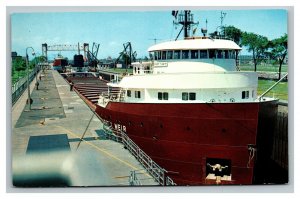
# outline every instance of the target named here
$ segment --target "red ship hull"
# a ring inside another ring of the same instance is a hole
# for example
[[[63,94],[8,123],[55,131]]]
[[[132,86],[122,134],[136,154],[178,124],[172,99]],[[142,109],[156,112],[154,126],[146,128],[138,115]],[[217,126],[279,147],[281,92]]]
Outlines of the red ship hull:
[[[168,171],[168,175],[179,185],[189,185],[216,184],[216,180],[207,179],[208,171],[208,163],[217,161],[226,162],[229,166],[229,171],[231,176],[230,180],[222,181],[221,184],[253,184],[254,168],[256,157],[254,159],[248,148],[259,145],[258,140],[258,133],[269,135],[264,130],[272,131],[270,122],[275,122],[277,111],[276,100],[271,102],[253,103],[218,103],[172,104],[126,103],[116,102],[109,102],[106,108],[96,105],[96,113],[103,119],[112,123],[114,129],[121,129],[144,151],[156,162],[162,167]],[[260,136],[260,140],[265,140],[264,136]],[[264,121],[269,122],[267,128]]]

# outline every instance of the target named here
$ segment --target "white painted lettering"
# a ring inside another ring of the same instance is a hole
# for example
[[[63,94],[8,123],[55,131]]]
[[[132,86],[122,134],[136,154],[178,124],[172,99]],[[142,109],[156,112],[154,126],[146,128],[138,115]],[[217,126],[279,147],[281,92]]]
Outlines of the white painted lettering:
[[[118,131],[122,131],[126,132],[126,126],[124,125],[118,124],[114,124],[114,129]]]

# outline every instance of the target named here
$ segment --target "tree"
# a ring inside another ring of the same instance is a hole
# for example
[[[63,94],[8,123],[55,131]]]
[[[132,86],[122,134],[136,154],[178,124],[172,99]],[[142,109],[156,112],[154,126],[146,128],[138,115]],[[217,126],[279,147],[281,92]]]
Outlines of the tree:
[[[270,54],[273,59],[277,59],[279,62],[279,71],[278,69],[279,74],[278,79],[282,78],[281,77],[281,73],[282,65],[287,55],[288,49],[288,40],[287,33],[279,38],[272,40],[271,43],[272,50],[271,50]]]
[[[270,45],[269,40],[264,36],[258,35],[254,33],[250,33],[244,32],[242,35],[242,40],[241,44],[247,47],[248,48],[248,52],[252,52],[253,59],[254,65],[254,71],[258,70],[257,69],[257,65],[264,57],[264,56]]]
[[[243,33],[241,30],[233,26],[226,26],[225,28],[225,26],[221,28],[222,33],[225,37],[230,39],[232,40],[240,46],[241,46],[242,35]]]
[[[24,59],[20,56],[12,60],[12,66],[13,70],[18,71],[26,70],[26,63]]]

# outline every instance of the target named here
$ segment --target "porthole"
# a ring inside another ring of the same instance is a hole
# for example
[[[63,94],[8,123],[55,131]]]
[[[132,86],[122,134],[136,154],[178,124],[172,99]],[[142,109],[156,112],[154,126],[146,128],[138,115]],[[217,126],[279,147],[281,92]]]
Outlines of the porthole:
[[[230,98],[230,102],[235,102],[235,99],[234,98]]]

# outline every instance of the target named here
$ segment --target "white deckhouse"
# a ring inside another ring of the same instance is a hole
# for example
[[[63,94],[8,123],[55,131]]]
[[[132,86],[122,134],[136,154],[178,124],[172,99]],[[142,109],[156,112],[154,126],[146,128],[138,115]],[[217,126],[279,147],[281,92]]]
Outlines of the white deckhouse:
[[[122,81],[115,83],[109,83],[109,87],[118,87],[120,90],[119,94],[109,100],[132,103],[228,103],[253,102],[257,97],[257,74],[252,72],[242,72],[237,70],[236,61],[237,54],[241,49],[237,44],[230,40],[218,39],[213,39],[206,37],[193,37],[177,41],[171,41],[158,44],[153,46],[148,49],[152,61],[144,63],[137,62],[133,63],[133,75],[123,77]],[[106,105],[105,100],[100,97],[99,104]]]

